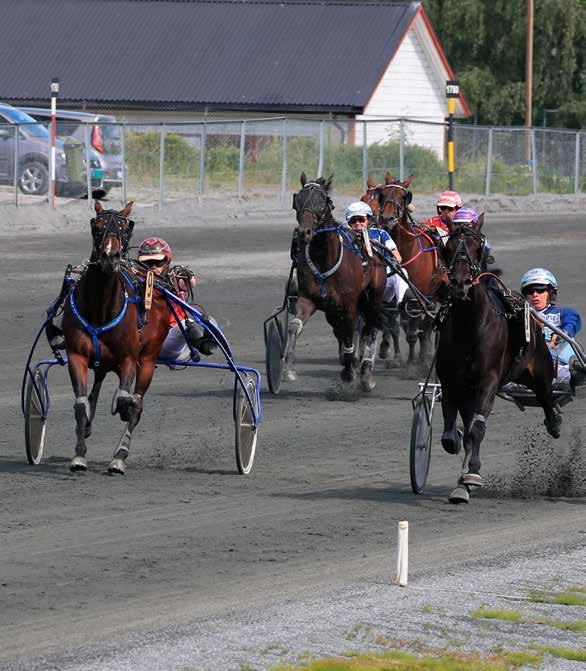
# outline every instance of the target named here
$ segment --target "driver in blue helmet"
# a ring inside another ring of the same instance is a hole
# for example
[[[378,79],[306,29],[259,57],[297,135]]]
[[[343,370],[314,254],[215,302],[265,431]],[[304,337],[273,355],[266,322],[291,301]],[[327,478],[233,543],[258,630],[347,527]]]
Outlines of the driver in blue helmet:
[[[564,331],[572,339],[581,330],[581,317],[575,309],[570,307],[560,307],[556,305],[558,282],[552,272],[544,268],[531,268],[521,278],[521,292],[533,308],[538,311],[540,317]],[[586,372],[574,352],[570,344],[561,338],[546,326],[543,333],[558,372],[556,382],[571,383],[574,387],[586,384]]]

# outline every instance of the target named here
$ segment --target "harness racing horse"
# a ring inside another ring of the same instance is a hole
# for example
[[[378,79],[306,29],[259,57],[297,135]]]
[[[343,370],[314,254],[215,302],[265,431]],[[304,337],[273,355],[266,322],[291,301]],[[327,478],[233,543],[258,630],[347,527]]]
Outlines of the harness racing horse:
[[[436,367],[442,391],[441,399],[444,424],[442,444],[447,453],[458,454],[461,444],[461,435],[456,426],[458,412],[464,423],[463,441],[465,452],[461,476],[449,499],[453,503],[468,502],[470,489],[482,486],[482,479],[480,473],[480,445],[485,435],[487,419],[491,412],[498,389],[506,382],[516,382],[532,389],[545,414],[545,426],[554,439],[560,436],[561,416],[555,405],[552,392],[553,364],[541,330],[533,320],[526,319],[523,325],[522,305],[515,311],[500,297],[493,274],[481,272],[486,254],[486,238],[481,233],[483,218],[482,214],[476,225],[456,228],[449,237],[444,252],[450,283],[450,292],[438,318],[440,325]]]
[[[91,221],[93,247],[87,268],[77,283],[70,285],[68,296],[63,309],[62,327],[64,332],[69,372],[75,396],[74,408],[77,440],[74,457],[69,465],[72,471],[87,471],[86,440],[90,435],[101,385],[107,373],[113,371],[119,376],[120,382],[112,403],[112,414],[118,413],[126,425],[108,468],[109,474],[125,474],[125,460],[129,453],[132,432],[140,420],[143,407],[143,398],[152,380],[156,360],[170,326],[170,312],[163,298],[154,293],[147,323],[139,331],[139,304],[141,300],[134,282],[124,270],[124,263],[134,223],[129,217],[133,206],[130,202],[122,211],[106,210],[96,200],[95,205],[96,216]],[[88,398],[87,392],[89,367],[94,369],[94,385]]]
[[[447,284],[447,278],[439,257],[436,242],[419,226],[410,219],[408,207],[412,199],[412,193],[409,189],[412,182],[412,176],[401,182],[394,179],[387,171],[384,184],[377,184],[369,177],[367,181],[368,190],[361,198],[372,207],[379,225],[391,234],[402,257],[402,267],[408,272],[410,280],[419,292],[431,301],[435,298],[441,286]],[[420,305],[409,288],[399,306],[401,321],[409,348],[407,371],[413,370],[416,358],[415,349],[418,340],[420,348],[419,358],[422,365],[429,356],[433,319],[422,310]],[[402,364],[399,343],[399,330],[396,321],[396,311],[389,305],[385,305],[385,320],[388,325],[381,344],[381,358],[386,358],[389,348],[389,333],[393,339],[395,358],[389,367]]]
[[[289,322],[287,345],[284,357],[284,379],[291,381],[295,380],[294,359],[296,343],[306,323],[316,310],[322,310],[339,343],[343,365],[341,379],[348,384],[355,379],[354,360],[354,334],[358,312],[363,316],[365,346],[361,364],[361,386],[367,392],[375,387],[373,367],[377,331],[380,325],[380,314],[386,278],[385,265],[373,254],[363,253],[352,230],[337,223],[332,214],[333,205],[329,195],[332,178],[307,181],[306,174],[301,173],[301,190],[294,195],[293,201],[297,222],[295,249],[296,253],[298,292],[295,315]],[[360,242],[370,251],[370,245],[360,235]]]

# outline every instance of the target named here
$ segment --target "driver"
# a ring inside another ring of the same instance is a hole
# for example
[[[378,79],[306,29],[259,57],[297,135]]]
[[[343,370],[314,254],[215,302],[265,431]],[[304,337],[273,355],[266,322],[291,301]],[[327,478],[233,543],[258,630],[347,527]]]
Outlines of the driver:
[[[189,346],[175,317],[171,313],[171,326],[159,355],[160,359],[173,359],[180,361],[199,360],[199,354],[210,355],[215,349],[217,345],[211,336],[188,314],[179,305],[173,304],[174,309],[184,328],[190,345],[197,350],[192,356]],[[153,237],[144,240],[140,245],[138,251],[138,260],[143,266],[152,271],[157,275],[163,275],[168,273],[172,257],[171,250],[166,241],[161,238]],[[196,284],[194,274],[187,270],[187,277],[177,276],[177,296],[186,302],[189,292],[194,289]],[[208,317],[212,323],[216,323],[213,318]]]
[[[367,229],[370,240],[379,244],[387,249],[399,265],[402,260],[401,255],[394,241],[387,231],[381,228],[374,226],[369,226],[372,220],[373,212],[370,206],[366,203],[362,201],[357,201],[350,204],[345,211],[345,220],[347,225],[356,233],[362,233],[363,230]],[[408,287],[407,283],[397,273],[393,273],[387,265],[387,280],[383,298],[383,303],[391,303],[395,297],[398,304],[402,301],[404,295]],[[402,270],[406,273],[406,269]]]
[[[462,200],[460,195],[454,191],[444,191],[439,195],[436,207],[437,211],[437,215],[430,217],[424,221],[424,226],[434,229],[437,234],[443,242],[450,232],[450,227],[454,219],[455,214],[462,206]]]
[[[581,329],[581,319],[579,314],[575,309],[568,307],[558,307],[556,303],[558,283],[554,275],[548,270],[544,268],[531,268],[521,278],[521,292],[526,298],[530,305],[538,311],[541,318],[553,324],[565,332],[572,339]],[[571,383],[572,387],[579,386],[586,384],[586,371],[575,355],[571,345],[548,328],[544,327],[544,336],[557,369],[556,382]]]

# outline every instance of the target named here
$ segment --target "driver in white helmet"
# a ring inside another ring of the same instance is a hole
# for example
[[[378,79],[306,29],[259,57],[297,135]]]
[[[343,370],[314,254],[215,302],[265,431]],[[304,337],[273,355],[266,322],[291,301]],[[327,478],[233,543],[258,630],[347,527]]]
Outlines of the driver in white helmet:
[[[581,319],[579,314],[575,309],[568,307],[558,307],[556,303],[558,283],[552,272],[544,268],[534,268],[527,271],[521,278],[521,292],[526,298],[530,305],[536,310],[545,321],[553,324],[573,338],[581,329]],[[562,339],[550,329],[545,326],[544,336],[558,370],[556,382],[571,382],[573,386],[586,384],[586,375],[570,344]]]
[[[368,225],[372,222],[373,212],[370,206],[366,203],[362,201],[357,201],[350,204],[345,211],[345,220],[347,225],[356,233],[360,233],[366,229],[370,240],[384,246],[391,254],[399,265],[402,259],[395,243],[387,231],[381,228]],[[387,282],[383,298],[384,303],[389,303],[395,298],[399,304],[408,288],[407,283],[396,273],[391,274],[391,270],[387,266]]]

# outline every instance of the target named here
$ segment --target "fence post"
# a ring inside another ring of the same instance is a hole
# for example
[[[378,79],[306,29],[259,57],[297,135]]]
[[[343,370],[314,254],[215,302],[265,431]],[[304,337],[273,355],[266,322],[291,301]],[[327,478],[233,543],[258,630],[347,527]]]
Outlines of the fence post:
[[[48,154],[47,153],[49,171],[48,169],[48,184],[47,201],[50,207],[51,205],[51,195],[53,192],[53,182],[52,159],[52,152],[51,133],[49,128],[48,137],[48,144],[47,148]]]
[[[580,192],[580,154],[581,150],[580,141],[580,133],[579,130],[576,134],[575,153],[575,170],[574,191],[576,194]]]
[[[90,143],[90,133],[89,124],[85,122],[84,127],[84,144],[85,156],[86,178],[87,200],[89,209],[93,208],[92,207],[92,191],[91,176],[92,170],[91,170],[89,149]]]
[[[533,127],[531,130],[531,154],[532,162],[531,160],[532,170],[532,184],[533,192],[535,195],[538,191],[538,179],[537,175],[538,163],[537,165],[536,138],[535,130]]]
[[[323,177],[324,152],[324,128],[325,120],[322,119],[320,124],[319,147],[319,157],[318,164],[317,177]]]
[[[400,145],[399,150],[400,148],[399,159],[399,177],[400,181],[404,181],[404,121],[401,117],[400,122]]]
[[[491,127],[488,131],[488,144],[487,159],[486,172],[485,193],[486,197],[490,195],[492,172],[492,165],[493,143],[493,128]]]
[[[283,205],[285,205],[287,182],[288,154],[287,129],[287,121],[284,117],[282,125],[282,167],[281,190],[281,198]]]
[[[200,153],[200,179],[199,190],[200,196],[204,194],[205,188],[206,157],[206,125],[204,121],[201,130]]]
[[[241,123],[240,140],[239,166],[238,187],[238,198],[242,197],[243,191],[243,179],[245,156],[245,132],[246,122],[244,119]]]
[[[164,174],[165,152],[165,146],[166,124],[162,122],[160,133],[160,174],[159,178],[160,182],[159,195],[159,210],[162,210],[164,206]]]
[[[122,171],[122,202],[124,206],[127,202],[127,179],[126,156],[126,124],[123,122],[121,130],[121,149]]]
[[[365,119],[363,122],[363,167],[363,192],[366,192],[367,188],[368,168],[368,153],[367,130],[367,123]]]
[[[14,127],[15,131],[14,146],[14,202],[15,206],[18,206],[18,165],[19,143],[19,126],[17,123]]]

